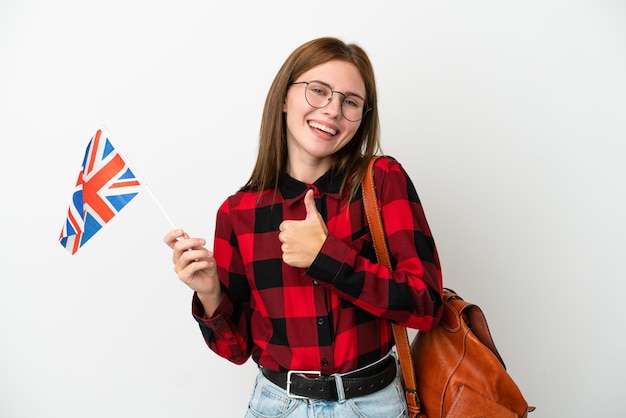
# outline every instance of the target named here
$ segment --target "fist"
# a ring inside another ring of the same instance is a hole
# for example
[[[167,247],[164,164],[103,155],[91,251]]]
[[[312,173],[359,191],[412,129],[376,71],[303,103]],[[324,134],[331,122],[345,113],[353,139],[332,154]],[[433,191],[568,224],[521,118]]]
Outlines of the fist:
[[[306,212],[306,216],[304,220],[287,220],[282,222],[279,227],[279,239],[281,243],[282,258],[285,263],[293,267],[306,268],[310,267],[320,250],[326,239],[328,232],[325,222],[316,207],[312,188],[305,193],[304,201]]]

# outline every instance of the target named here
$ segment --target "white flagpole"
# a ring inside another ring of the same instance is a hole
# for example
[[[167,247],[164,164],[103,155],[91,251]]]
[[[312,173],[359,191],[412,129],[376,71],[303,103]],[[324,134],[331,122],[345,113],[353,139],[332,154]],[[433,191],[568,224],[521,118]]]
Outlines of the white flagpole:
[[[167,220],[172,228],[173,229],[177,229],[177,228],[162,206],[156,198],[152,191],[151,190],[146,183],[142,183],[143,186],[150,195],[155,203]]]
[[[138,179],[142,187],[147,191],[170,225],[173,229],[177,229],[177,228],[160,203],[149,187],[147,183],[135,167],[115,141],[111,137],[111,133],[109,129],[104,125],[102,125],[101,129],[105,135],[113,145],[116,150],[122,157],[133,173]]]

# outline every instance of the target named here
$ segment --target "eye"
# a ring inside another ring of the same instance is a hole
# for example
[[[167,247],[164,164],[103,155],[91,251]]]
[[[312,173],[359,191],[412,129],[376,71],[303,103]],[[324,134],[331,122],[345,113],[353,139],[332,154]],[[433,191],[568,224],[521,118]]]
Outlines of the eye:
[[[346,97],[343,102],[344,104],[350,107],[358,108],[363,106],[363,105],[362,101],[358,98],[354,97]]]
[[[313,82],[309,84],[308,89],[310,92],[316,95],[324,97],[327,97],[331,95],[331,88],[321,83],[315,82]]]
[[[312,93],[321,96],[327,97],[331,95],[330,87],[325,84],[318,81],[314,81],[309,84],[309,88],[307,89]]]

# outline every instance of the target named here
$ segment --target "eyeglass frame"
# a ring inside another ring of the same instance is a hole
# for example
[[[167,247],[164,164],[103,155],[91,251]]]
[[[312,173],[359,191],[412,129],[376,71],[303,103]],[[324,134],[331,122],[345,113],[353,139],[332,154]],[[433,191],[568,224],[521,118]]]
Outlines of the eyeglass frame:
[[[289,87],[293,85],[306,84],[304,93],[306,102],[312,107],[316,109],[322,109],[326,107],[331,103],[335,93],[342,95],[344,99],[349,96],[342,92],[333,90],[331,86],[326,83],[319,80],[314,80],[310,81],[306,81],[294,82],[289,83]],[[312,82],[316,82],[326,86],[330,89],[331,93],[330,99],[328,101],[324,106],[318,107],[312,105],[309,101],[307,97],[306,92],[309,86]],[[341,102],[340,107],[342,116],[348,121],[353,122],[361,122],[368,112],[373,109],[367,105],[366,99],[356,94],[351,94],[350,96],[354,96],[359,98],[364,101],[364,110],[360,119],[356,120],[351,120],[347,118],[344,114],[343,109],[343,99]]]

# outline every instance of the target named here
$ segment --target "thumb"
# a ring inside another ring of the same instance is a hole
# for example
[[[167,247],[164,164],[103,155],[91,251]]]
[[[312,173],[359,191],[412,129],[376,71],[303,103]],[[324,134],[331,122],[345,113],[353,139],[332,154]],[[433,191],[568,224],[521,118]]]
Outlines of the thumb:
[[[315,204],[314,193],[313,189],[309,189],[306,193],[304,198],[304,202],[307,214],[305,219],[316,218],[320,215]]]

